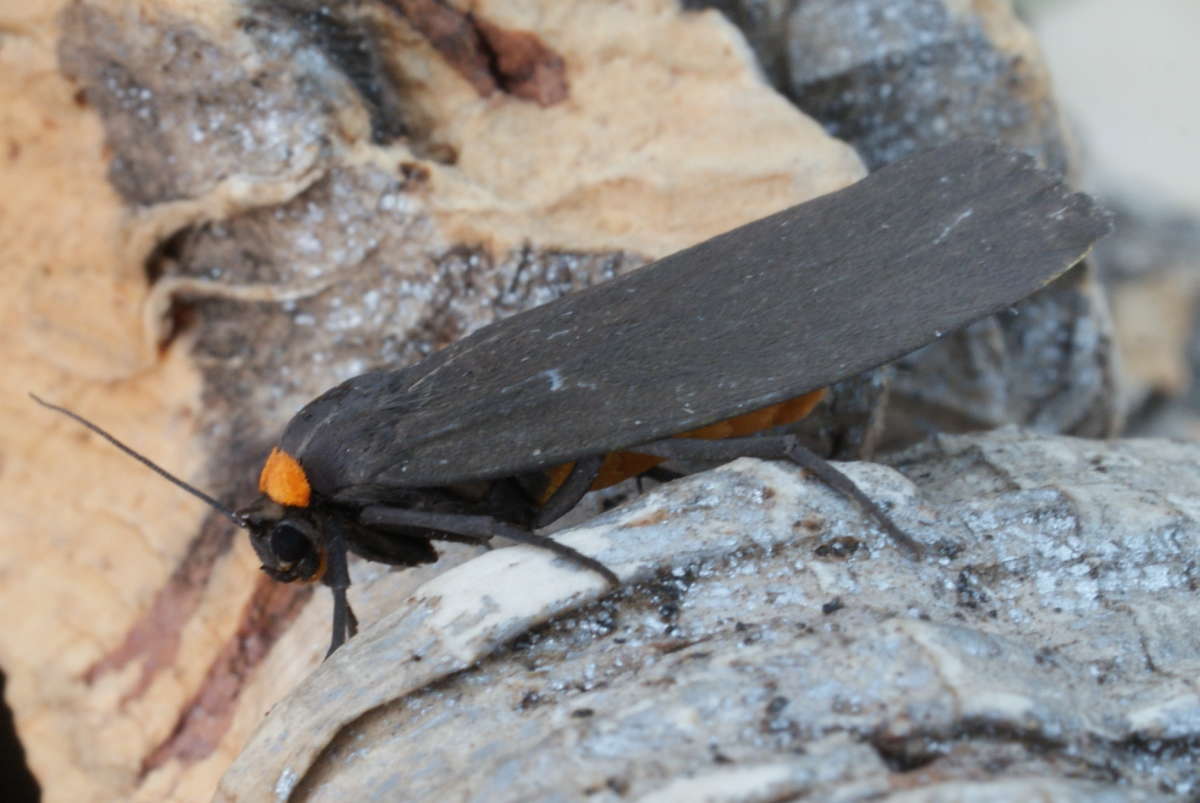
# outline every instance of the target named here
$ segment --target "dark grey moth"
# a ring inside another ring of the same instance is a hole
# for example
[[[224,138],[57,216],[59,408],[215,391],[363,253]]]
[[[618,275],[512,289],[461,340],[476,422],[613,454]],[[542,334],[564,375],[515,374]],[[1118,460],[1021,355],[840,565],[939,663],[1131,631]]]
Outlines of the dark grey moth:
[[[602,563],[534,532],[569,511],[588,490],[648,469],[662,459],[722,460],[744,455],[794,460],[864,507],[902,547],[919,556],[921,547],[839,471],[788,436],[749,437],[758,429],[794,420],[811,407],[820,388],[897,358],[945,334],[1023,299],[1075,264],[1110,227],[1108,216],[1085,195],[1072,193],[1028,158],[989,143],[966,141],[904,159],[843,190],[765,217],[606,283],[490,325],[413,366],[375,370],[342,383],[306,405],[289,423],[262,471],[259,500],[235,512],[164,471],[91,423],[52,404],[247,528],[265,571],[278,581],[320,580],[331,588],[335,600],[330,653],[357,629],[347,600],[347,551],[392,565],[409,566],[437,560],[433,540],[485,542],[496,536],[545,547],[617,584],[618,578]]]

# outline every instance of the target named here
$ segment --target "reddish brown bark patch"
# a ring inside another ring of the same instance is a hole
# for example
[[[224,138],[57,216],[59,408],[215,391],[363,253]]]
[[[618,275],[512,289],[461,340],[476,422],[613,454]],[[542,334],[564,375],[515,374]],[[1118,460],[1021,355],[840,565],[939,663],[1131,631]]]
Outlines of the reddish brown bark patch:
[[[407,18],[410,23],[481,96],[488,96],[498,89],[520,99],[535,102],[544,107],[559,103],[567,98],[569,92],[564,59],[532,32],[508,30],[479,18],[460,12],[436,0],[392,0],[393,5]]]
[[[491,72],[488,55],[481,36],[469,16],[444,5],[436,0],[392,0],[393,5],[407,18],[409,22],[481,96],[487,96],[497,89],[498,85]]]
[[[504,92],[547,108],[568,98],[569,90],[564,59],[532,32],[505,30],[484,20],[476,20],[476,26],[493,53],[493,69]]]
[[[120,670],[136,659],[142,659],[142,671],[138,683],[122,698],[122,703],[139,696],[150,686],[158,672],[173,666],[179,649],[179,637],[184,625],[195,612],[218,559],[230,549],[233,533],[224,517],[214,515],[208,517],[177,568],[155,598],[146,614],[134,623],[121,645],[94,663],[84,674],[84,682],[90,685],[108,672]]]
[[[173,760],[190,763],[202,760],[212,754],[231,724],[246,678],[266,656],[274,644],[295,618],[311,595],[313,587],[281,584],[262,575],[243,613],[239,627],[213,662],[194,696],[184,707],[170,735],[142,760],[141,777]]]

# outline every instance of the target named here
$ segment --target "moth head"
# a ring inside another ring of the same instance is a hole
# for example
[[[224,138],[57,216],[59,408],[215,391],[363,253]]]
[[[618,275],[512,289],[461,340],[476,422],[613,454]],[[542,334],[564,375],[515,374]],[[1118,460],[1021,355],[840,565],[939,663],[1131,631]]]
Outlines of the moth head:
[[[265,496],[237,513],[242,517],[249,532],[251,544],[262,563],[262,570],[274,580],[285,582],[312,582],[322,579],[326,566],[325,550],[320,528],[312,512],[306,509],[283,506]]]

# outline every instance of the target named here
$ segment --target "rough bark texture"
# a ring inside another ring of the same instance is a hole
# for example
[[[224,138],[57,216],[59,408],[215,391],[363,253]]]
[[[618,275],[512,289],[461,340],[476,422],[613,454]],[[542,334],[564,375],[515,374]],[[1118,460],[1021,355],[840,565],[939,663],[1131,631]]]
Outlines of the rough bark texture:
[[[3,396],[0,606],[14,614],[0,637],[0,660],[20,733],[48,799],[192,800],[205,798],[268,709],[318,664],[328,625],[328,600],[305,589],[265,585],[248,545],[215,516],[99,441],[27,401],[28,389],[86,414],[168,467],[231,503],[249,499],[264,451],[302,402],[372,365],[413,361],[494,318],[614,275],[733,226],[851,183],[865,172],[858,156],[766,83],[743,34],[720,13],[684,11],[672,0],[499,2],[222,2],[77,0],[0,6],[0,235],[4,320],[0,349],[11,377]],[[1061,373],[1037,374],[1038,405],[1069,409],[1043,422],[1049,429],[1092,418],[1104,333],[1085,297],[1070,288],[1051,310],[1050,332],[1063,320],[1095,339],[1096,351],[1055,351],[1052,360],[1079,369],[1090,385],[1063,385]],[[877,441],[887,377],[880,374],[840,388],[809,434],[831,452],[855,453]],[[365,623],[375,621],[418,585],[474,552],[451,546],[440,564],[400,575],[356,564],[354,602]],[[976,395],[991,419],[1028,421],[1028,388],[983,382]],[[1005,324],[988,324],[1009,350],[1026,342]]]
[[[222,782],[219,801],[388,799],[431,800],[777,800],[1188,800],[1195,792],[1195,748],[1200,735],[1200,607],[1195,603],[1200,537],[1200,447],[1153,440],[1106,443],[1004,429],[985,436],[942,436],[897,458],[895,471],[873,464],[847,464],[846,470],[930,551],[930,559],[914,563],[844,501],[793,468],[746,460],[662,487],[561,537],[565,542],[599,556],[627,582],[619,594],[604,596],[599,580],[529,548],[500,549],[438,576],[328,661],[276,707]]]

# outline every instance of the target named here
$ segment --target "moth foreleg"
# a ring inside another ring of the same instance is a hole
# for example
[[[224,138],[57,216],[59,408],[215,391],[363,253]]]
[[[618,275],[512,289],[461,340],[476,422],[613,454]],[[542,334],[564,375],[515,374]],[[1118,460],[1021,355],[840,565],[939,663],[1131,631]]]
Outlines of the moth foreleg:
[[[614,586],[619,585],[620,581],[616,574],[602,563],[560,542],[490,516],[454,513],[436,513],[373,504],[361,510],[358,521],[369,527],[415,527],[448,533],[463,538],[477,539],[479,543],[485,543],[493,537],[498,537],[519,543],[531,545],[550,551],[580,566],[598,573]]]

